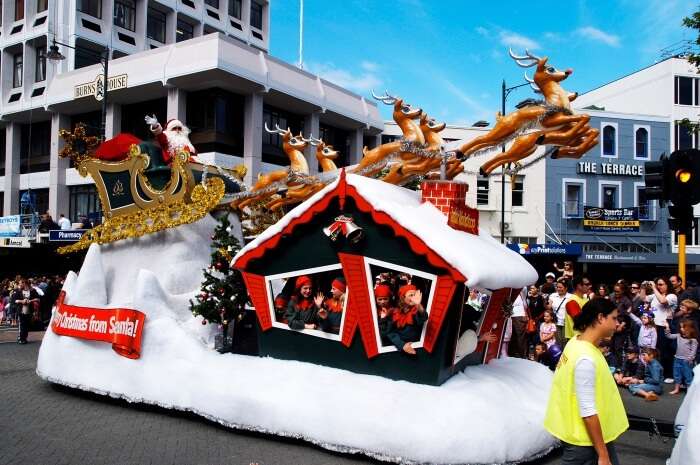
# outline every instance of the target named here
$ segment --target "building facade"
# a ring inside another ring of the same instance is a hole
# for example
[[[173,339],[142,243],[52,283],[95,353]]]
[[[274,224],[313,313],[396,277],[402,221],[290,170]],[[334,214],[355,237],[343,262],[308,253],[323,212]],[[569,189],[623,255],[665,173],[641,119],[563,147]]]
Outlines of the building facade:
[[[534,164],[520,171],[514,179],[509,176],[505,177],[504,243],[524,243],[529,244],[544,243],[546,239],[546,230],[544,224],[545,185],[542,181],[545,177],[545,162],[542,158]],[[495,238],[500,239],[501,229],[501,202],[502,178],[500,169],[494,170],[489,177],[479,175],[479,168],[486,158],[496,152],[490,152],[484,155],[469,159],[463,163],[465,171],[455,179],[468,184],[467,205],[479,210],[479,226],[481,230],[486,230]],[[491,129],[487,127],[469,127],[449,125],[440,133],[446,144],[455,141],[469,140],[484,134]],[[395,122],[385,122],[385,129],[382,138],[382,143],[401,137],[401,132]],[[537,158],[545,151],[543,146],[531,158]]]
[[[269,55],[269,4],[266,0],[18,0],[3,2],[0,35],[0,147],[5,151],[0,157],[0,182],[2,215],[18,213],[22,194],[31,189],[38,212],[49,210],[55,218],[61,212],[72,218],[99,210],[97,194],[91,178],[81,178],[67,161],[57,157],[63,142],[58,138],[59,129],[71,129],[83,121],[94,136],[100,134],[102,121],[101,104],[86,84],[93,84],[103,72],[100,55],[106,47],[109,51],[109,85],[105,130],[107,138],[127,131],[143,139],[150,137],[144,115],[155,115],[163,123],[172,118],[180,119],[191,128],[190,138],[203,160],[229,167],[243,162],[248,169],[246,182],[251,183],[259,173],[290,164],[282,151],[280,136],[264,132],[264,123],[323,138],[341,151],[340,166],[358,161],[364,145],[374,146],[383,124],[375,103]],[[66,58],[58,63],[47,59],[47,49],[55,39]],[[307,155],[312,173],[319,169],[311,148]]]
[[[668,123],[668,146],[663,149],[668,154],[678,149],[693,148],[700,148],[700,135],[688,131],[680,122],[686,119],[697,123],[700,113],[700,78],[697,68],[682,57],[674,56],[603,85],[579,96],[575,102],[578,108],[595,107],[608,111],[632,114],[645,114],[662,115]],[[700,239],[698,232],[700,209],[696,208],[696,215],[693,234],[687,239],[688,253],[700,253]],[[674,235],[672,238],[674,250],[678,247]]]
[[[574,259],[581,264],[583,269],[601,278],[607,270],[615,274],[620,274],[620,266],[627,269],[622,275],[634,275],[635,271],[648,272],[650,265],[674,266],[678,258],[672,251],[666,217],[666,209],[660,208],[658,201],[648,201],[645,195],[644,162],[658,160],[661,154],[669,150],[669,122],[665,117],[586,110],[591,116],[591,126],[600,130],[600,143],[579,159],[546,159],[546,221],[549,234],[564,244],[576,246]],[[603,225],[594,226],[584,215],[586,207],[594,207],[610,210],[623,209],[639,220],[639,226],[632,231],[606,231]]]

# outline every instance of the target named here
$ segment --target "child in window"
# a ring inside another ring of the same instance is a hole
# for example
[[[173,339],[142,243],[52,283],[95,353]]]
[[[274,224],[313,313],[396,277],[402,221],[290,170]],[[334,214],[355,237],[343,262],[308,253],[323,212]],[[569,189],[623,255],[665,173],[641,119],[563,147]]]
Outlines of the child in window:
[[[399,291],[399,308],[392,312],[387,331],[386,336],[394,345],[399,350],[412,355],[417,354],[411,343],[419,340],[420,338],[423,326],[428,317],[426,310],[422,307],[422,292],[415,286],[411,284],[400,287]]]
[[[331,297],[322,301],[318,313],[318,317],[322,331],[339,334],[345,302],[346,284],[344,278],[339,277],[334,279],[331,285]],[[315,299],[315,304],[319,303],[319,295],[323,300],[323,294],[319,293]]]
[[[295,287],[295,291],[289,301],[285,317],[290,328],[295,330],[310,329],[316,329],[318,326],[318,307],[312,297],[312,281],[309,276],[303,275],[296,278]]]
[[[680,321],[679,334],[672,334],[669,327],[668,320],[666,321],[665,332],[667,338],[676,340],[676,352],[674,357],[673,370],[673,375],[675,387],[669,394],[674,395],[679,394],[681,385],[684,384],[689,387],[693,380],[693,368],[698,347],[698,335],[697,330],[693,321],[687,318]]]
[[[655,348],[646,348],[642,350],[642,360],[645,365],[645,374],[643,380],[637,379],[632,380],[632,384],[628,385],[632,394],[643,397],[648,401],[654,401],[658,400],[658,395],[662,395],[663,369],[658,360],[656,360],[657,352]]]
[[[387,333],[389,328],[389,323],[391,320],[391,316],[396,309],[392,307],[391,302],[393,295],[390,286],[383,284],[379,284],[374,289],[374,293],[376,306],[378,327],[383,347],[384,346],[392,344],[387,337]]]

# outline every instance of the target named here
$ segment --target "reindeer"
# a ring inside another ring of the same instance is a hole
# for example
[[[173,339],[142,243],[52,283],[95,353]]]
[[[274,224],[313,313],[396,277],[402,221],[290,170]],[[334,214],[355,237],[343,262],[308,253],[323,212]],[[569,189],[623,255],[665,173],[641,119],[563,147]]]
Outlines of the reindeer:
[[[316,158],[320,165],[323,173],[335,171],[338,169],[333,160],[339,156],[339,151],[335,150],[332,145],[326,145],[324,141],[320,139],[316,139],[310,136],[311,145],[316,145]]]
[[[283,197],[273,199],[264,207],[272,212],[284,206],[301,202],[322,189],[325,185],[323,182],[319,181],[314,183],[295,186],[290,187]],[[310,135],[309,139],[306,139],[310,144],[316,146],[316,158],[321,166],[322,172],[326,173],[336,171],[338,169],[333,160],[339,156],[339,152],[335,150],[331,145],[326,145],[323,140],[317,139]]]
[[[387,90],[383,96],[378,96],[372,91],[373,98],[394,107],[392,117],[402,131],[403,139],[422,145],[426,142],[418,124],[413,121],[419,117],[422,111],[420,108],[413,108],[410,104],[406,103],[400,97],[389,95]],[[369,151],[366,145],[363,149],[363,158],[353,172],[369,176],[375,174],[381,170],[384,166],[381,162],[387,157],[394,153],[400,152],[401,146],[401,141],[395,141],[383,144]],[[402,158],[412,156],[414,154],[401,154]]]
[[[548,57],[539,58],[527,51],[525,56],[517,56],[509,49],[510,55],[517,65],[524,68],[537,67],[532,80],[525,75],[534,91],[544,94],[544,102],[523,107],[507,115],[497,114],[495,127],[486,134],[464,144],[457,150],[466,157],[477,152],[490,149],[513,140],[512,144],[507,151],[492,158],[481,167],[482,174],[490,174],[496,167],[523,159],[535,152],[538,145],[555,145],[560,146],[552,153],[552,157],[580,158],[584,153],[597,144],[599,130],[591,128],[588,124],[590,117],[584,114],[577,115],[573,113],[570,102],[576,99],[578,93],[568,93],[559,84],[574,72],[570,69],[561,71],[547,65]]]
[[[254,202],[260,200],[268,194],[267,188],[276,183],[281,183],[281,189],[287,185],[287,180],[291,172],[305,175],[309,175],[309,167],[303,152],[310,142],[310,140],[305,139],[301,133],[297,136],[292,135],[290,128],[285,130],[276,125],[274,130],[269,129],[266,122],[264,128],[268,133],[281,135],[283,139],[283,150],[288,157],[291,163],[289,168],[273,171],[269,173],[260,173],[256,183],[250,190],[252,195],[238,202],[233,201],[231,207],[241,209]],[[254,194],[259,191],[261,191],[259,195]]]

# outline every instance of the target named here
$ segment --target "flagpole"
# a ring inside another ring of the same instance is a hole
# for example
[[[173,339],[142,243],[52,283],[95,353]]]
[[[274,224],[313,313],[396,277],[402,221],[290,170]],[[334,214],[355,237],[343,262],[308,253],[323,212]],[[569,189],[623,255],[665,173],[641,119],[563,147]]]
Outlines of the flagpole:
[[[304,4],[304,0],[300,0],[300,4],[299,27],[299,65],[298,63],[299,68],[303,69],[303,24]]]

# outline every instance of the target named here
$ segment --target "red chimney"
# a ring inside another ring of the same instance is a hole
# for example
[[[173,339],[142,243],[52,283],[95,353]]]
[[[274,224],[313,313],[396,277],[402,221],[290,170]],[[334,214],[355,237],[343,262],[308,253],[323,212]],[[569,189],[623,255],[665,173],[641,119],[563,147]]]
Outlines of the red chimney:
[[[468,184],[460,182],[444,180],[426,180],[421,185],[422,201],[431,203],[440,210],[443,214],[448,215],[452,204],[464,206],[466,202],[466,196],[468,189]]]

